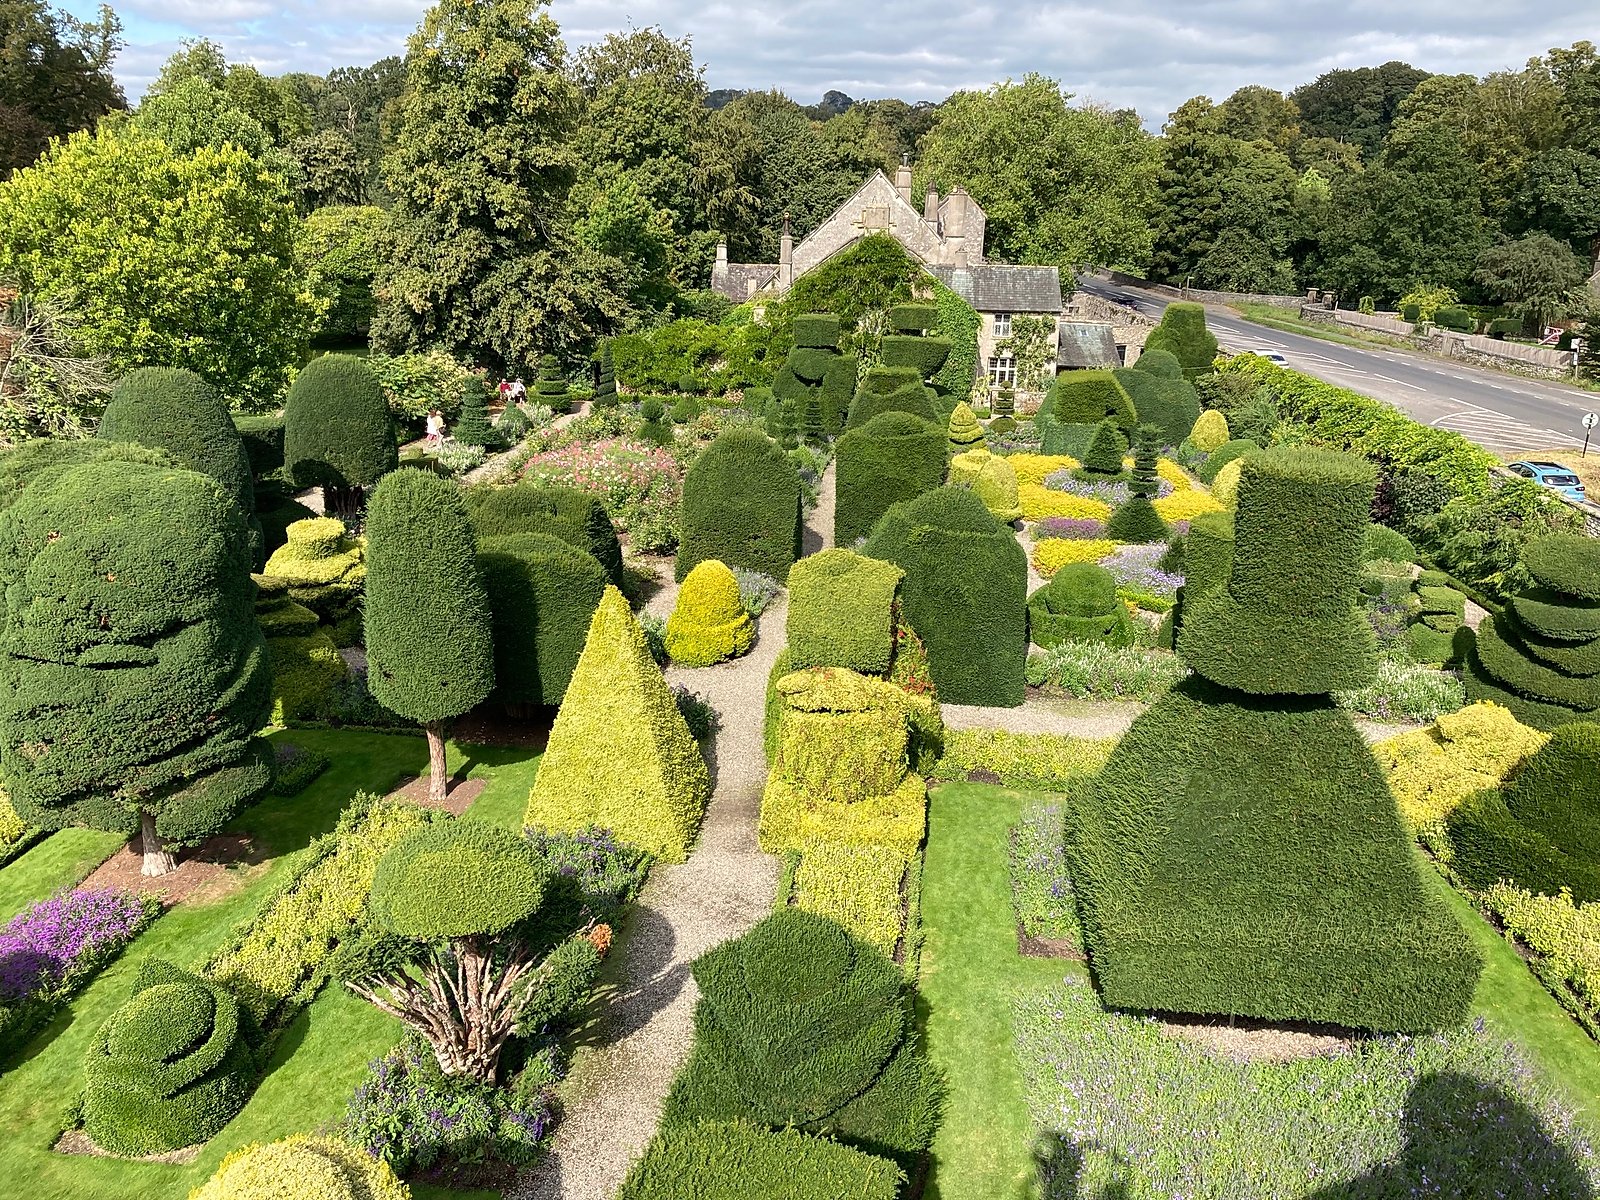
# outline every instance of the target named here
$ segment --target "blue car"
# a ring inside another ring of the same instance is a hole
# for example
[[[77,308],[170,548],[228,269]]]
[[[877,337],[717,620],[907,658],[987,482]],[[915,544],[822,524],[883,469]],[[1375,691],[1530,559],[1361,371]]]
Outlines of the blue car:
[[[1579,478],[1571,469],[1558,463],[1546,461],[1522,461],[1510,464],[1509,469],[1517,474],[1558,492],[1568,499],[1583,502],[1587,499],[1584,487]]]

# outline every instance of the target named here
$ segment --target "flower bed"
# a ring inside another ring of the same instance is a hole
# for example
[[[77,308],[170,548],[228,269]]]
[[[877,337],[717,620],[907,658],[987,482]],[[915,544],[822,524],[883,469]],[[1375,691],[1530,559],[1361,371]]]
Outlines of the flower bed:
[[[1032,685],[1053,687],[1074,698],[1150,702],[1187,675],[1188,669],[1177,656],[1168,652],[1130,647],[1112,647],[1099,643],[1068,641],[1030,656],[1025,669],[1027,682]]]
[[[1035,569],[1045,579],[1051,578],[1061,567],[1071,563],[1095,562],[1115,552],[1118,544],[1108,539],[1073,540],[1063,539],[1049,539],[1035,543],[1031,559]]]
[[[1058,539],[1081,540],[1106,539],[1106,521],[1093,518],[1051,517],[1038,522],[1033,528],[1033,534],[1036,540]]]
[[[1082,934],[1065,854],[1065,824],[1062,804],[1031,804],[1009,832],[1008,850],[1013,908],[1019,930],[1025,937],[1066,942],[1082,953]]]
[[[589,444],[575,442],[532,455],[523,466],[522,478],[536,484],[577,488],[599,497],[619,531],[626,534],[635,552],[654,553],[668,552],[676,545],[683,476],[676,459],[666,450],[619,436]]]
[[[1162,570],[1159,564],[1168,548],[1163,544],[1123,546],[1101,563],[1117,581],[1119,595],[1150,611],[1165,612],[1176,602],[1177,590],[1185,583],[1183,574]]]

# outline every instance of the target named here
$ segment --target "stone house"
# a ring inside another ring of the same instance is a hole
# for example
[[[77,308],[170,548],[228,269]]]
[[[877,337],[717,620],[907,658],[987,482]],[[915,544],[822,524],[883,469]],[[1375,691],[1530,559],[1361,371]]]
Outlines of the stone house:
[[[1117,365],[1113,351],[1082,345],[1083,338],[1073,335],[1064,359],[1059,323],[1064,311],[1059,269],[1049,266],[1023,266],[988,262],[985,254],[986,214],[978,202],[959,186],[942,199],[929,187],[919,208],[913,203],[911,167],[902,163],[892,183],[882,170],[876,171],[819,226],[797,244],[785,227],[777,264],[729,263],[725,241],[718,245],[710,287],[738,304],[765,296],[781,298],[797,278],[868,235],[881,232],[892,236],[935,277],[971,304],[981,318],[977,369],[993,389],[1016,387],[1016,359],[1003,344],[1011,335],[1014,317],[1049,316],[1058,320],[1045,370],[1047,378],[1058,369]]]

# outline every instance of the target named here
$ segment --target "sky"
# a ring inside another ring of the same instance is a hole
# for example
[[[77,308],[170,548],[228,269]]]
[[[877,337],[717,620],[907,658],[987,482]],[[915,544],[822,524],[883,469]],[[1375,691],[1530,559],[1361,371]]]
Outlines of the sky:
[[[1485,74],[1581,39],[1600,41],[1600,9],[1592,0],[1347,0],[1325,5],[1295,0],[1122,0],[1101,5],[1055,0],[875,0],[557,0],[549,6],[570,49],[631,26],[658,25],[672,37],[691,36],[709,88],[780,88],[801,103],[814,103],[831,88],[861,100],[886,96],[929,101],[1035,71],[1055,78],[1081,99],[1136,110],[1153,130],[1185,99],[1203,93],[1218,101],[1251,82],[1288,90],[1328,70],[1402,60],[1432,72]],[[250,62],[269,75],[298,70],[317,74],[399,53],[429,4],[422,0],[118,0],[127,43],[116,72],[133,102],[182,38],[205,36],[220,42],[230,61]],[[98,0],[54,0],[69,11],[92,16]]]

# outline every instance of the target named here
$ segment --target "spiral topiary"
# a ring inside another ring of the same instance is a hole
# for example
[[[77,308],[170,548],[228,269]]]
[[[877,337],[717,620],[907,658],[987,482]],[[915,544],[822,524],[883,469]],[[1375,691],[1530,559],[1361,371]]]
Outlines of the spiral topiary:
[[[960,402],[954,407],[947,424],[947,437],[952,455],[958,455],[984,446],[985,438],[983,428],[978,422],[970,406],[965,402]]]
[[[1138,428],[1130,487],[1131,497],[1113,512],[1107,524],[1107,531],[1113,538],[1124,542],[1145,544],[1166,541],[1169,532],[1165,521],[1153,506],[1152,501],[1159,491],[1158,454],[1161,432],[1159,427],[1145,423]]]
[[[970,488],[999,522],[1009,524],[1020,519],[1022,514],[1019,498],[1019,484],[1016,471],[1004,457],[997,456],[982,447],[956,455],[951,459],[949,481],[950,486]]]
[[[753,644],[755,632],[754,625],[740,602],[738,583],[730,568],[719,560],[709,559],[697,564],[685,579],[665,629],[665,643],[668,655],[674,662],[684,666],[709,666],[747,653]]]
[[[386,1163],[337,1138],[301,1135],[266,1144],[256,1143],[231,1152],[208,1181],[190,1194],[189,1200],[409,1200],[411,1192]]]

